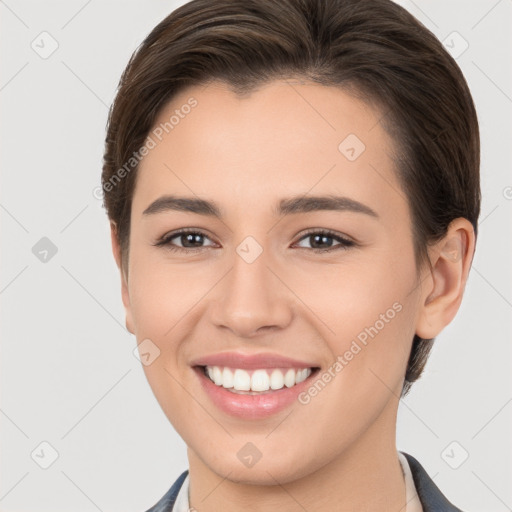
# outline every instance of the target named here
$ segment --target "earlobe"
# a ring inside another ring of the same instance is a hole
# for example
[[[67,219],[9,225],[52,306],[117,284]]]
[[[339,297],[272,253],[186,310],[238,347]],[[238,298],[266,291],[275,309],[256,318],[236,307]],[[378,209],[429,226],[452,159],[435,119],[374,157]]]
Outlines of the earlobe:
[[[431,260],[432,268],[430,272],[429,287],[425,289],[421,301],[421,307],[416,328],[416,334],[423,339],[431,339],[436,337],[452,320],[460,307],[474,252],[475,244],[475,236],[473,226],[467,219],[458,218],[451,223],[444,238],[430,248],[429,255]]]
[[[121,283],[121,291],[122,299],[126,314],[126,328],[131,334],[135,334],[132,316],[130,299],[129,295],[128,280],[125,274],[123,266],[121,250],[117,232],[117,226],[114,221],[110,221],[112,252],[120,273]]]

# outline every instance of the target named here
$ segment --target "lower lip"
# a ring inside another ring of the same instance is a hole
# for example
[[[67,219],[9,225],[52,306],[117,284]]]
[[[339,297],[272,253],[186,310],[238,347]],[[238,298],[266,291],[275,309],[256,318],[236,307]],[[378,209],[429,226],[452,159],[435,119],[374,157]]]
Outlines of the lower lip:
[[[298,400],[297,396],[310,385],[310,379],[315,376],[318,370],[313,370],[309,377],[302,382],[290,388],[285,387],[271,392],[256,395],[240,394],[234,393],[221,386],[218,386],[209,379],[204,373],[203,368],[197,367],[194,369],[198,375],[202,386],[206,393],[217,407],[230,415],[245,419],[255,419],[266,418],[283,410],[291,405],[294,401]]]

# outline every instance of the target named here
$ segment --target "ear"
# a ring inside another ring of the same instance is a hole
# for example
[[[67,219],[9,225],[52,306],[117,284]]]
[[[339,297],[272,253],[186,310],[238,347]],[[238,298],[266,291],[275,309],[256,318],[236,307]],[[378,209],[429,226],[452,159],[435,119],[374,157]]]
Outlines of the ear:
[[[120,272],[121,282],[121,289],[122,299],[125,309],[126,315],[126,319],[125,321],[127,330],[131,333],[135,334],[131,309],[128,284],[128,278],[123,268],[121,250],[118,238],[118,232],[116,223],[112,221],[110,222],[111,232],[111,239],[113,255]]]
[[[444,238],[429,248],[429,253],[432,269],[428,269],[428,277],[421,298],[421,308],[416,327],[416,334],[423,339],[431,339],[437,336],[442,330],[447,325],[452,321],[460,306],[475,250],[475,236],[472,224],[466,218],[458,218],[451,222]]]

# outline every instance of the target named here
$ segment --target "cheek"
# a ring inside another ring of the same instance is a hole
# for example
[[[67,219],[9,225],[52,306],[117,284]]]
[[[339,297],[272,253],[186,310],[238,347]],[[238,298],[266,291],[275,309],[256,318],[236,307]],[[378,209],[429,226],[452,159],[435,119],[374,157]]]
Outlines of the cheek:
[[[416,271],[411,249],[401,254],[390,250],[386,253],[374,251],[370,257],[361,253],[352,255],[338,264],[312,267],[299,272],[294,268],[283,274],[283,280],[293,284],[293,290],[315,315],[308,313],[303,309],[317,325],[323,323],[322,332],[327,339],[334,340],[330,344],[338,353],[346,349],[351,340],[358,337],[363,343],[373,335],[397,334],[401,332],[413,323],[415,302]]]
[[[142,336],[147,337],[154,336],[159,339],[165,339],[169,341],[177,338],[176,334],[181,328],[181,324],[186,324],[189,317],[194,316],[194,307],[214,284],[216,279],[216,274],[212,275],[212,271],[203,265],[185,264],[181,265],[168,263],[159,251],[136,247],[134,243],[133,252],[131,256],[130,297],[131,309],[138,337]]]
[[[408,245],[403,252],[390,251],[371,261],[360,261],[345,268],[339,266],[322,285],[320,281],[316,280],[303,287],[301,293],[308,298],[308,305],[323,322],[322,333],[331,355],[331,366],[338,360],[337,368],[331,367],[335,378],[326,375],[325,379],[332,379],[333,385],[329,384],[333,395],[329,398],[336,403],[352,403],[351,407],[358,408],[358,403],[374,404],[378,409],[378,402],[385,400],[393,393],[400,393],[401,385],[405,372],[415,328],[418,294],[416,271],[412,249]]]

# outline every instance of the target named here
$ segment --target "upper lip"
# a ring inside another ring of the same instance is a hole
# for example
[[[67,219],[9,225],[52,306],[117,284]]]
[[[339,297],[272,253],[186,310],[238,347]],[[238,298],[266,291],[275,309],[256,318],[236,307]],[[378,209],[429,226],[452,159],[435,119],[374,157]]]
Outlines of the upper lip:
[[[247,369],[280,368],[314,368],[318,366],[314,363],[290,358],[271,353],[246,354],[237,352],[225,352],[204,356],[196,359],[191,362],[191,366],[222,366],[234,368]]]

